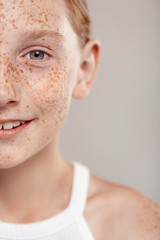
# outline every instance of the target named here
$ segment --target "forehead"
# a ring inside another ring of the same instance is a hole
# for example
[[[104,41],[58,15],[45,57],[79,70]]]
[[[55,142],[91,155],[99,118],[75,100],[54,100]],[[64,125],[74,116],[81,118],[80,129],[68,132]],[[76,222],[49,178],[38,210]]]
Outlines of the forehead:
[[[68,28],[70,24],[67,17],[67,8],[64,0],[0,0],[0,31],[1,35],[6,34],[4,33],[9,33],[16,30],[22,32],[22,29],[26,31],[36,29],[44,30],[51,29],[58,32],[62,32],[64,35],[68,33]]]

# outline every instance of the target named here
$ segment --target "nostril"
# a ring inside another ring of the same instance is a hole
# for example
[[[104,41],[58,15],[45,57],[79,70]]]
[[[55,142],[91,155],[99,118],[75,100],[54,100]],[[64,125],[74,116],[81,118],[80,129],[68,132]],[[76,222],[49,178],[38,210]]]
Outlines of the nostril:
[[[9,104],[15,104],[17,102],[15,101],[9,101]]]

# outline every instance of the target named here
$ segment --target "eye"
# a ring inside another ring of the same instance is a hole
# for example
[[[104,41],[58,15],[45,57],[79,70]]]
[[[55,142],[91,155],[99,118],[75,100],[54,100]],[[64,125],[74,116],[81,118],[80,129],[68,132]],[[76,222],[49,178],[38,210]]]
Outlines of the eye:
[[[40,61],[45,59],[46,57],[50,57],[48,56],[50,55],[42,51],[36,50],[34,51],[32,51],[27,54],[26,57],[32,60]]]

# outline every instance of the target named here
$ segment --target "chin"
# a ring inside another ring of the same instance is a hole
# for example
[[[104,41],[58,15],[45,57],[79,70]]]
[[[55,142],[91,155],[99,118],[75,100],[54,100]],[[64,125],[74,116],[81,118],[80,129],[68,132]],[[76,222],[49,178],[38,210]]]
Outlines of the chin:
[[[18,162],[11,160],[13,161],[7,160],[2,161],[4,162],[0,161],[0,169],[10,169],[17,166],[21,164],[22,163]]]
[[[26,160],[22,159],[24,160],[20,159],[17,159],[17,156],[15,156],[7,154],[5,155],[0,153],[0,169],[9,169],[17,166],[21,164]]]

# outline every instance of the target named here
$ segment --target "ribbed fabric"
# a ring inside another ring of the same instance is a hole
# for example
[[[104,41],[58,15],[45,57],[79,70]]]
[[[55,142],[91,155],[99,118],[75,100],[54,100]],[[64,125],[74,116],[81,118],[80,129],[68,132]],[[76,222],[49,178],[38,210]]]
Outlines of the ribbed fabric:
[[[48,219],[41,221],[32,223],[24,224],[16,224],[10,223],[0,222],[0,240],[94,240],[93,236],[83,215],[84,208],[86,203],[89,182],[89,178],[90,174],[89,169],[85,166],[77,162],[73,162],[74,168],[74,173],[72,187],[70,202],[67,208],[63,211],[57,215]]]

